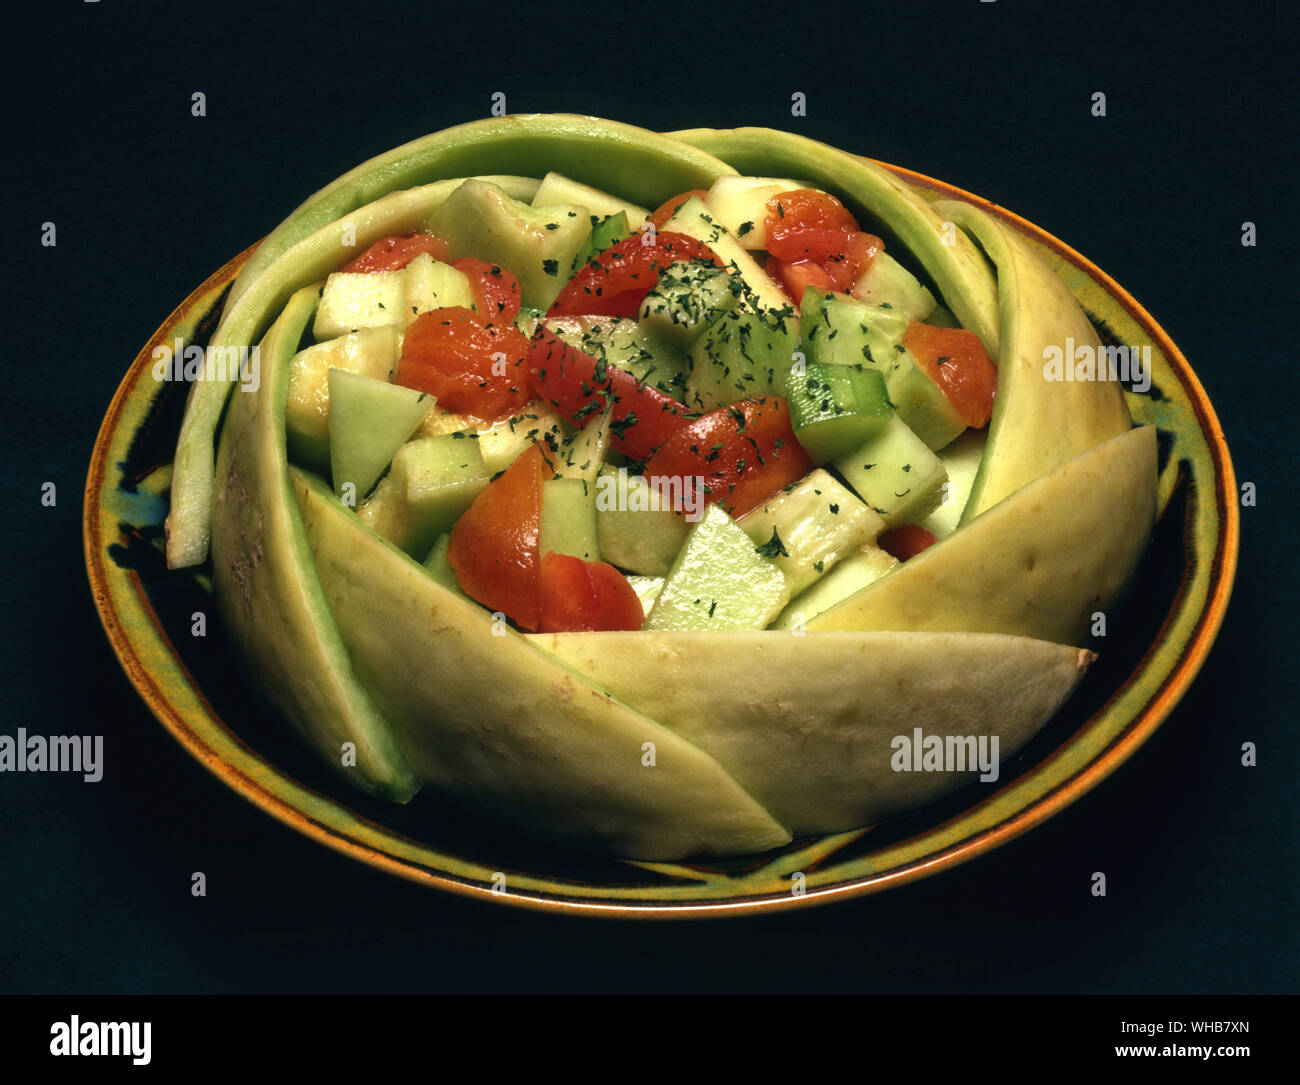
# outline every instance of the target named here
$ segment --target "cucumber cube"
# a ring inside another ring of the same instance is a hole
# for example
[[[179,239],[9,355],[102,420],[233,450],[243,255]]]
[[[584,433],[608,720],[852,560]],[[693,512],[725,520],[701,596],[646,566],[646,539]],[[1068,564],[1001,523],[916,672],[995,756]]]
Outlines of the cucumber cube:
[[[656,577],[633,574],[627,576],[627,580],[640,600],[645,614],[649,613],[662,590],[665,581],[664,577]]]
[[[476,443],[486,469],[491,477],[503,471],[521,454],[535,443],[542,444],[552,453],[559,448],[564,432],[563,425],[557,413],[547,405],[539,401],[532,404],[520,414],[466,436]]]
[[[817,469],[790,489],[781,492],[737,522],[755,544],[772,544],[776,554],[771,559],[785,575],[792,595],[802,592],[831,570],[842,559],[874,541],[885,526],[881,517],[825,470]]]
[[[824,464],[856,449],[881,430],[894,413],[884,378],[876,369],[861,365],[830,365],[813,362],[792,370],[786,375],[785,386],[792,426],[799,443],[815,463]]]
[[[716,505],[710,505],[703,519],[694,526],[672,567],[643,628],[667,630],[757,630],[765,628],[789,601],[789,588],[784,575],[774,564],[758,554],[748,534]]]
[[[986,449],[987,429],[969,429],[939,453],[947,475],[947,482],[943,488],[940,504],[930,515],[920,522],[920,526],[940,540],[955,531],[960,522]]]
[[[746,286],[746,306],[752,308],[764,308],[782,311],[793,311],[785,294],[735,238],[710,212],[706,204],[698,197],[692,195],[660,229],[664,232],[676,232],[685,234],[709,247],[718,257],[723,264],[739,276]]]
[[[771,629],[785,629],[799,626],[878,580],[900,564],[896,558],[874,545],[869,545],[844,559],[823,577],[793,599],[772,624]]]
[[[949,445],[968,427],[939,385],[920,367],[912,353],[900,345],[892,352],[886,376],[889,397],[895,405],[899,416],[929,448],[936,451]]]
[[[783,396],[785,377],[794,362],[794,355],[799,346],[798,324],[793,317],[774,311],[733,311],[725,314],[688,348],[690,369],[686,379],[686,405],[691,409],[708,411],[740,400],[768,396]]]
[[[888,253],[880,252],[873,258],[852,289],[853,296],[874,305],[888,304],[911,320],[926,321],[938,305],[932,293]]]
[[[629,217],[623,210],[604,218],[595,215],[591,215],[592,229],[587,241],[575,259],[575,271],[596,258],[607,249],[630,235]]]
[[[552,171],[544,176],[531,202],[535,206],[547,206],[559,204],[582,205],[595,215],[606,219],[622,214],[632,229],[638,229],[649,216],[649,210]]]
[[[476,307],[476,299],[468,275],[449,264],[435,260],[427,252],[416,257],[406,268],[406,308],[402,323],[408,323],[421,313],[450,306]],[[478,314],[487,320],[491,314]]]
[[[540,520],[539,549],[542,556],[550,551],[591,561],[601,561],[597,533],[595,487],[580,479],[562,478],[543,482]]]
[[[662,271],[656,284],[643,301],[640,311],[640,323],[650,333],[682,347],[688,347],[706,328],[714,323],[725,313],[737,307],[745,284],[737,276],[706,260],[673,263]]]
[[[919,522],[939,505],[947,477],[943,462],[896,416],[889,421],[879,434],[853,453],[834,461],[834,465],[852,489],[892,527]]]
[[[435,403],[433,395],[334,368],[328,375],[330,406],[330,451],[331,473],[336,494],[342,495],[346,486],[356,498],[365,497],[391,462],[398,449],[408,440]]]
[[[601,470],[595,486],[597,526],[599,548],[604,560],[632,573],[658,577],[667,576],[690,531],[690,524],[681,512],[674,510],[661,491],[651,486],[643,477],[631,474],[624,468],[605,467]]]
[[[883,369],[888,365],[895,346],[901,342],[910,321],[902,312],[885,306],[875,306],[837,294],[824,293],[810,287],[805,291],[801,304],[800,327],[801,344],[809,362],[844,365],[867,364]]]
[[[327,278],[314,319],[313,336],[318,342],[339,337],[362,328],[389,326],[403,327],[409,322],[407,305],[407,271],[403,270],[367,273],[333,273]]]
[[[391,469],[358,512],[358,516],[380,535],[418,560],[428,553],[440,534],[448,531],[490,479],[475,441],[448,436],[420,438],[403,445],[394,458]]]
[[[548,310],[573,272],[576,261],[588,242],[592,231],[590,209],[579,205],[566,203],[547,206],[530,206],[512,199],[502,188],[489,182],[470,178],[461,184],[428,219],[427,229],[447,242],[452,258],[473,257],[502,265],[517,276],[521,284],[521,303],[540,310]]]
[[[292,360],[286,410],[286,423],[289,456],[293,462],[324,474],[330,467],[329,402],[328,375],[331,369],[338,369],[383,381],[390,381],[395,374],[399,357],[400,333],[395,326],[365,329],[308,347],[297,354]]]

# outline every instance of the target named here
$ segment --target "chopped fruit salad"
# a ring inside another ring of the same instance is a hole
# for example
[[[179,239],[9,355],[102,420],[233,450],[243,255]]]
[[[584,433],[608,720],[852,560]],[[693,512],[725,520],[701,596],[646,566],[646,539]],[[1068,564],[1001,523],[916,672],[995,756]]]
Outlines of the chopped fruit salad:
[[[463,181],[416,231],[377,240],[324,278],[308,344],[292,360],[286,419],[290,461],[322,476],[369,527],[425,566],[435,578],[525,632],[786,629],[813,618],[953,531],[965,501],[997,390],[997,370],[979,334],[963,329],[925,284],[832,194],[794,180],[729,175],[650,210],[550,173],[527,203],[480,178]]]

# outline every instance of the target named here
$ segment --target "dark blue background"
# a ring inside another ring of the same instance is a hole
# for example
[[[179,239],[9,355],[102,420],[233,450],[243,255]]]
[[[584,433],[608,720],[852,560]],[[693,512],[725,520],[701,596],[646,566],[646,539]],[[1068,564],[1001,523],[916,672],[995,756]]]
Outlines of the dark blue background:
[[[105,733],[107,775],[97,786],[55,776],[0,775],[0,990],[13,992],[512,991],[1242,992],[1297,989],[1295,479],[1293,460],[1295,332],[1295,21],[1280,4],[1042,4],[1020,0],[788,5],[769,17],[757,7],[667,3],[566,12],[554,5],[285,6],[130,4],[27,5],[10,23],[5,49],[4,391],[0,406],[9,530],[0,534],[4,590],[0,731]],[[1240,478],[1258,484],[1258,508],[1243,510],[1241,573],[1220,641],[1188,697],[1152,740],[1107,783],[1033,833],[964,867],[895,891],[843,905],[738,922],[640,925],[546,917],[449,898],[374,872],[301,838],[230,793],[177,746],[135,696],[114,660],[92,609],[80,549],[80,495],[96,428],[129,361],[177,301],[318,187],[365,158],[426,132],[488,114],[492,92],[504,91],[511,111],[583,111],[661,129],[750,124],[785,127],[941,178],[1009,206],[1086,254],[1133,292],[1181,345],[1218,408]],[[208,898],[189,896],[192,870],[208,873]],[[1240,767],[1239,745],[1258,743],[1259,767]],[[58,248],[39,246],[42,221],[58,224]],[[1089,895],[1093,870],[1108,872],[1109,896]],[[1258,248],[1241,247],[1242,221],[1258,223]],[[808,94],[807,118],[789,116],[794,90]],[[44,480],[57,482],[58,507],[39,505]],[[1108,116],[1089,115],[1094,90],[1108,94]],[[190,116],[194,90],[207,94],[207,117]]]

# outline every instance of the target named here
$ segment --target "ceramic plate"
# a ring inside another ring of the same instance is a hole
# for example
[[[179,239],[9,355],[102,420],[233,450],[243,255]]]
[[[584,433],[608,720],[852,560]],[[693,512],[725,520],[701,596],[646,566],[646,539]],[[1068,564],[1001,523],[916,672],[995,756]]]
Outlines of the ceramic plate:
[[[727,915],[828,902],[886,889],[964,862],[1024,832],[1077,799],[1122,764],[1170,713],[1198,671],[1221,624],[1235,570],[1238,539],[1236,486],[1225,442],[1211,405],[1188,362],[1153,318],[1110,277],[1057,239],[1001,208],[944,183],[881,163],[933,199],[954,198],[973,202],[1019,230],[1059,273],[1108,343],[1152,347],[1154,371],[1148,394],[1126,393],[1135,422],[1157,425],[1160,451],[1160,518],[1126,607],[1126,622],[1100,646],[1101,656],[1064,707],[1004,769],[1000,788],[973,785],[926,809],[860,831],[802,840],[760,857],[697,864],[629,862],[600,857],[532,838],[425,792],[405,807],[361,797],[336,780],[252,692],[226,642],[205,571],[168,574],[161,552],[170,468],[187,387],[151,378],[152,349],[178,339],[203,345],[216,325],[226,290],[253,249],[236,257],[196,289],[165,321],[130,367],[104,419],[93,453],[85,494],[84,543],[89,577],[102,622],[127,675],[156,716],[181,744],[236,792],[313,839],[368,864],[438,889],[541,909],[651,917]],[[206,637],[192,635],[193,615],[206,614]],[[510,892],[492,893],[501,873]]]

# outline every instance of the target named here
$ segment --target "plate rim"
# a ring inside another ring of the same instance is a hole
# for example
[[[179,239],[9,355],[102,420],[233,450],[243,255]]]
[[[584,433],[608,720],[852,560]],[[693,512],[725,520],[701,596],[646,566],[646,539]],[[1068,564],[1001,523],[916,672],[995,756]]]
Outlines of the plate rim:
[[[228,286],[261,242],[253,244],[220,267],[186,296],[150,337],[121,380],[97,433],[85,485],[82,524],[86,567],[97,612],[113,651],[134,689],[175,740],[228,787],[281,822],[334,851],[423,886],[540,911],[641,919],[675,919],[731,917],[828,904],[880,892],[963,864],[1020,836],[1081,798],[1127,761],[1168,717],[1200,671],[1222,626],[1235,578],[1239,548],[1240,513],[1235,500],[1236,478],[1226,440],[1207,393],[1182,352],[1148,310],[1106,272],[1049,232],[996,203],[942,180],[876,159],[868,159],[911,185],[978,206],[1051,250],[1091,278],[1150,334],[1183,385],[1214,465],[1214,493],[1219,529],[1206,596],[1175,665],[1125,728],[1078,771],[1008,817],[959,842],[885,872],[793,894],[688,902],[643,902],[542,895],[529,891],[494,892],[407,858],[387,854],[322,823],[218,755],[189,725],[153,680],[114,609],[104,559],[109,541],[103,535],[99,503],[108,471],[108,451],[121,414],[148,366],[154,344],[172,339],[171,332],[203,298]],[[249,749],[291,787],[317,795],[391,838],[403,836],[397,830],[371,822],[333,795],[314,791]],[[218,717],[172,646],[151,605],[144,608],[209,715]],[[126,571],[140,597],[148,602],[134,570]],[[1120,688],[1142,671],[1142,660]],[[1109,699],[1096,710],[1105,712]]]

